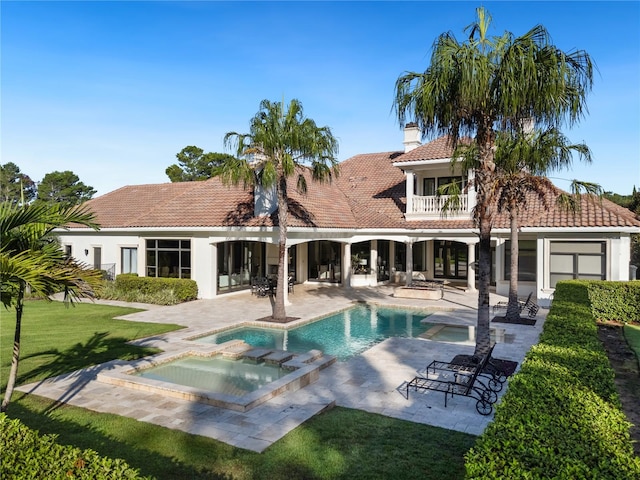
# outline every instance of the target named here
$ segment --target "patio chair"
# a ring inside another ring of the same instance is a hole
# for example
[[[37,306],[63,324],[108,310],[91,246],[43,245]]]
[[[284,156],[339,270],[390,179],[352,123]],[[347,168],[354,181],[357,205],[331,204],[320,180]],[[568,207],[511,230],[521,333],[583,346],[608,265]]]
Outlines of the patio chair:
[[[523,310],[528,307],[533,303],[531,301],[532,293],[531,291],[525,301],[518,300],[519,308],[519,313],[522,313]],[[508,305],[508,301],[500,301],[493,306],[494,315],[498,309],[507,309]],[[537,314],[537,309],[536,312]]]
[[[265,277],[253,277],[251,280],[251,294],[256,296],[263,297],[267,295],[270,291],[270,285],[268,279]]]
[[[428,371],[426,376],[416,376],[406,384],[406,398],[409,399],[409,392],[412,387],[414,391],[423,390],[429,390],[443,392],[444,396],[445,409],[447,406],[447,397],[456,395],[470,397],[476,399],[476,411],[482,415],[490,415],[493,410],[493,405],[497,400],[497,395],[494,391],[489,389],[477,379],[482,369],[479,366],[469,371],[448,371],[452,375],[444,375],[433,378],[430,377]]]
[[[434,360],[426,367],[427,377],[430,373],[435,374],[439,372],[453,372],[470,375],[479,370],[478,375],[488,379],[488,384],[481,383],[483,387],[494,392],[498,392],[502,390],[503,386],[507,379],[507,375],[492,362],[492,355],[496,343],[494,342],[491,346],[490,350],[480,359],[475,362],[460,363],[448,362]]]

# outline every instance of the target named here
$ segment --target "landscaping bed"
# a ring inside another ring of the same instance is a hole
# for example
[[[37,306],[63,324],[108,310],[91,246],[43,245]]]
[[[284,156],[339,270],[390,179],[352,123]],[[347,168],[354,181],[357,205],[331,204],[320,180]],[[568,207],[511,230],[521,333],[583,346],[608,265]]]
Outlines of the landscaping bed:
[[[630,435],[634,443],[634,450],[636,455],[640,457],[640,370],[637,357],[634,352],[630,349],[623,332],[624,324],[614,323],[599,323],[598,336],[603,344],[608,356],[611,366],[615,372],[615,381],[618,392],[626,417],[632,424]]]

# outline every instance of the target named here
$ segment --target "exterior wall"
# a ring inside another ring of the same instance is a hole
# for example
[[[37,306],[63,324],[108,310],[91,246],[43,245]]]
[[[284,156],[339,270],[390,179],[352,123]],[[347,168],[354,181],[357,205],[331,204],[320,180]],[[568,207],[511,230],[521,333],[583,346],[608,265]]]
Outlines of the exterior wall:
[[[495,245],[496,249],[496,263],[495,267],[496,291],[498,295],[508,296],[509,290],[509,280],[505,280],[505,273],[506,267],[505,263],[506,249],[507,245],[506,242],[509,238],[499,237],[496,241]],[[532,293],[534,297],[539,298],[535,293],[537,289],[537,281],[518,281],[518,297],[525,297]],[[519,240],[532,240],[537,239],[534,237],[521,235]],[[540,258],[539,250],[539,246],[537,243],[537,259]],[[540,278],[540,271],[538,267],[536,277]]]
[[[214,298],[217,294],[217,245],[221,242],[232,240],[252,240],[266,243],[266,265],[277,264],[277,232],[269,231],[248,233],[244,232],[195,233],[165,232],[142,232],[128,235],[119,233],[84,231],[62,231],[58,235],[62,245],[70,245],[72,256],[93,267],[93,248],[98,247],[102,248],[101,264],[115,264],[115,275],[122,274],[121,247],[134,247],[138,248],[138,275],[146,276],[146,239],[168,238],[173,239],[191,239],[191,278],[198,282],[199,298]],[[372,263],[377,255],[377,239],[384,239],[402,243],[425,241],[427,265],[426,278],[433,278],[433,240],[451,240],[474,245],[476,238],[472,232],[444,237],[440,235],[410,235],[418,232],[407,231],[388,234],[372,232],[364,234],[353,232],[292,232],[289,241],[297,246],[296,267],[297,283],[308,282],[308,242],[317,239],[331,240],[341,243],[342,287],[373,286],[378,284],[375,269],[368,275],[351,275],[350,261],[346,262],[351,244],[371,239]],[[549,250],[551,241],[606,241],[606,280],[629,280],[630,238],[628,233],[589,234],[585,233],[564,234],[553,232],[543,233],[522,233],[520,239],[536,239],[536,282],[519,282],[519,296],[527,296],[531,291],[541,306],[548,306],[555,290],[550,287],[549,266]],[[496,249],[496,294],[508,295],[508,281],[504,280],[505,243],[509,232],[502,232],[494,237]],[[402,272],[390,272],[392,282],[402,276]],[[467,268],[471,276],[475,273],[473,268]]]
[[[58,234],[58,237],[62,245],[71,245],[71,255],[77,260],[93,267],[94,261],[93,254],[95,246],[102,248],[101,264],[115,264],[115,275],[122,273],[121,256],[121,247],[138,247],[138,272],[142,275],[144,271],[144,241],[140,247],[140,240],[138,235],[110,235],[98,232],[90,231],[85,232],[69,233]]]
[[[191,246],[191,278],[197,282],[198,286],[198,297],[203,298],[213,298],[216,294],[216,285],[217,257],[215,254],[217,250],[213,247],[210,237],[192,237]]]

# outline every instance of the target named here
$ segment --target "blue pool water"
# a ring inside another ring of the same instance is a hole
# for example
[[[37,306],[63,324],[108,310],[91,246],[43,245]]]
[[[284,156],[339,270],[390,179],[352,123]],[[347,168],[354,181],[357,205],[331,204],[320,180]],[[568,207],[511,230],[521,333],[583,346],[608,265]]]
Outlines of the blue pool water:
[[[308,324],[288,330],[251,327],[243,327],[199,338],[198,342],[218,344],[231,340],[238,339],[256,347],[277,349],[300,353],[315,349],[320,350],[327,355],[331,355],[342,361],[359,354],[389,337],[417,337],[434,325],[420,321],[430,314],[423,311],[403,309],[378,307],[369,305],[359,305]]]

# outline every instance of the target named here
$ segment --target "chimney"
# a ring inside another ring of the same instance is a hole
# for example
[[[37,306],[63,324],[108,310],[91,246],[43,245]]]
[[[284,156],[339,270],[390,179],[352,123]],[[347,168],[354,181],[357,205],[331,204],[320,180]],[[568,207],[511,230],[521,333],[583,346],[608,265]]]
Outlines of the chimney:
[[[405,153],[406,153],[420,146],[421,146],[421,137],[419,128],[416,123],[407,123],[404,128],[404,139]]]

